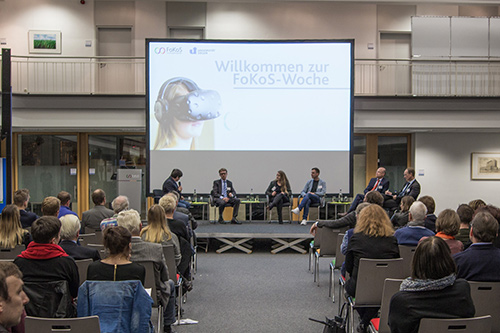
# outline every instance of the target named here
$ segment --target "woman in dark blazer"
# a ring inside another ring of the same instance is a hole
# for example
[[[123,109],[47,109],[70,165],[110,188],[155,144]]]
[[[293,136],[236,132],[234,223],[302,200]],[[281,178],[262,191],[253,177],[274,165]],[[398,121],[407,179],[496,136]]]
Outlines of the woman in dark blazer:
[[[282,212],[282,208],[284,203],[289,203],[291,194],[291,188],[288,180],[284,171],[280,170],[277,173],[275,180],[271,181],[266,191],[266,195],[270,197],[269,198],[270,203],[267,209],[270,211],[275,207],[276,207],[278,215],[279,224],[283,224]]]

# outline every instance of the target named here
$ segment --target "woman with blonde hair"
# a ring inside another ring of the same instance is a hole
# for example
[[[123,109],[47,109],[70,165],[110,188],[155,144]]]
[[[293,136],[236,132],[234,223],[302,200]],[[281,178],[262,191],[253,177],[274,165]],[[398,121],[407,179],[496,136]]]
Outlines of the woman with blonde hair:
[[[353,235],[349,241],[347,248],[345,263],[346,270],[350,276],[345,285],[346,292],[351,296],[355,297],[356,284],[360,258],[381,259],[400,258],[398,244],[396,238],[393,236],[394,232],[391,222],[386,212],[378,205],[372,204],[361,211],[357,220]],[[358,310],[361,317],[360,325],[358,331],[365,332],[370,320],[377,314],[378,308],[368,308]]]
[[[6,206],[2,211],[1,217],[0,228],[0,248],[13,248],[19,245],[23,244],[27,247],[32,240],[30,233],[26,230],[22,228],[20,220],[20,211],[16,205],[11,204]]]
[[[163,245],[174,245],[175,259],[176,265],[179,265],[182,257],[181,255],[179,241],[176,235],[172,233],[168,226],[166,222],[165,213],[164,209],[160,205],[156,204],[148,209],[147,217],[148,225],[142,229],[140,235],[143,240],[147,242],[157,243],[161,243]]]

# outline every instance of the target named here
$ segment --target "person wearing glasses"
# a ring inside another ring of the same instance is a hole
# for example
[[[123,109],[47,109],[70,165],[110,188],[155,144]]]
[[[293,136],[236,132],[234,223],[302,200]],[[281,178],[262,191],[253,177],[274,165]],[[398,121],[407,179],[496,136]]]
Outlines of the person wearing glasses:
[[[223,212],[225,207],[229,206],[233,206],[233,216],[230,224],[241,224],[241,222],[237,220],[238,210],[239,210],[240,200],[236,196],[236,192],[231,181],[227,179],[227,169],[221,168],[219,172],[220,179],[213,181],[212,197],[213,196],[215,205],[219,208],[219,216],[218,223],[224,224]]]

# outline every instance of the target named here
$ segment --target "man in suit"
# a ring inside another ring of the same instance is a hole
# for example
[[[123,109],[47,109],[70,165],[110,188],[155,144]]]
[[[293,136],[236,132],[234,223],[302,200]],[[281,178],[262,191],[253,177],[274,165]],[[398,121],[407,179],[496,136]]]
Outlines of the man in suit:
[[[457,278],[463,278],[469,281],[477,281],[496,282],[500,281],[500,249],[494,246],[493,243],[498,234],[498,223],[494,217],[490,214],[485,212],[479,212],[473,219],[471,224],[470,237],[472,245],[464,251],[454,255],[454,259],[457,266]]]
[[[184,198],[181,193],[182,191],[182,187],[180,184],[180,179],[183,175],[182,171],[179,169],[173,169],[169,178],[167,178],[163,184],[162,189],[163,189],[163,193],[166,194],[173,192],[177,193],[179,195],[178,206],[181,207],[189,209],[191,205],[190,204],[190,203],[184,200]]]
[[[376,177],[371,178],[367,186],[364,190],[364,194],[357,194],[351,205],[349,209],[345,215],[355,210],[358,205],[364,200],[365,196],[368,192],[375,191],[380,192],[378,193],[384,194],[389,188],[390,182],[388,179],[384,178],[386,174],[386,168],[381,167],[376,170]]]
[[[100,224],[102,220],[114,216],[114,211],[105,207],[106,201],[106,196],[105,192],[101,189],[96,189],[92,194],[92,200],[95,206],[91,209],[82,213],[82,228],[81,232],[85,234],[85,228],[88,227],[96,230],[100,229]]]
[[[14,203],[19,209],[20,213],[20,217],[22,228],[29,228],[32,224],[39,217],[35,213],[26,211],[30,198],[28,189],[20,189],[16,191],[15,190],[13,199]]]
[[[67,214],[60,218],[61,224],[61,241],[59,244],[68,255],[72,257],[76,260],[87,259],[93,259],[93,261],[101,260],[100,256],[99,251],[95,249],[84,247],[77,243],[78,238],[80,229],[80,222],[77,216],[71,214]]]
[[[410,196],[417,200],[421,190],[420,184],[418,182],[415,178],[415,168],[406,168],[403,175],[406,181],[406,182],[402,189],[399,193],[393,193],[389,191],[390,190],[385,191],[386,199],[384,203],[384,208],[391,210],[395,210],[401,204],[401,199],[405,196]]]
[[[224,224],[225,222],[223,218],[223,211],[226,206],[233,206],[233,217],[231,221],[232,224],[241,224],[241,222],[237,220],[236,216],[237,218],[240,203],[240,199],[236,198],[236,192],[231,181],[227,180],[227,169],[221,168],[219,172],[220,179],[214,181],[213,184],[212,195],[214,199],[215,205],[219,207],[219,218],[218,223]]]
[[[142,228],[141,220],[138,212],[132,209],[119,212],[117,219],[118,226],[122,226],[130,231],[132,235],[132,243],[131,261],[154,261],[156,287],[160,294],[160,300],[165,308],[164,313],[164,333],[171,332],[171,326],[175,321],[175,286],[173,281],[169,278],[169,274],[164,255],[162,245],[158,243],[152,243],[143,241],[140,236],[140,232]],[[176,274],[176,272],[171,272],[171,274]]]

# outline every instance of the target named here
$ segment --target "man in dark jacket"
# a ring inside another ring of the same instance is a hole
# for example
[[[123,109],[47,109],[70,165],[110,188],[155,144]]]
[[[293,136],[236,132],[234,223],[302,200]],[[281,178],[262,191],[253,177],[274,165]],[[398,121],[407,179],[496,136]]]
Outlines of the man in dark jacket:
[[[60,218],[60,220],[62,225],[61,230],[61,241],[59,244],[69,256],[76,260],[87,259],[93,259],[93,261],[100,260],[100,255],[98,250],[82,246],[77,243],[78,238],[80,229],[80,222],[77,216],[70,214],[68,214]]]

